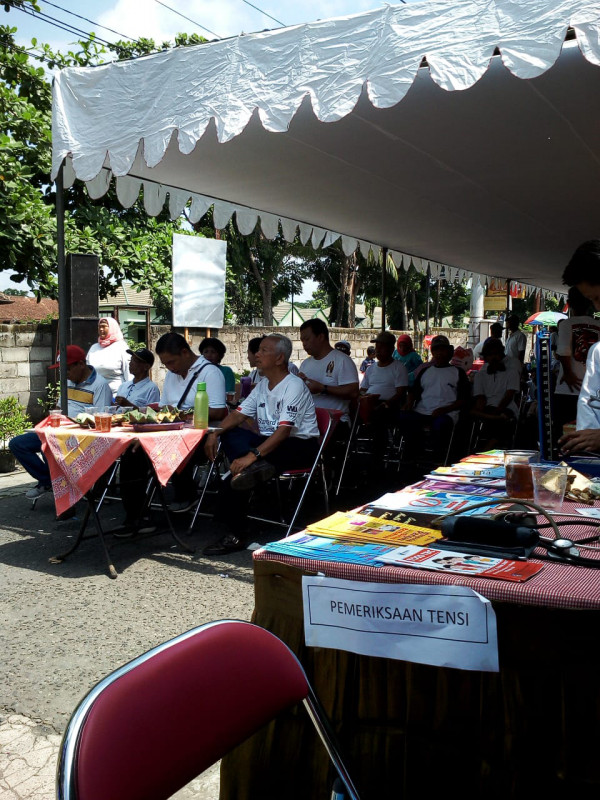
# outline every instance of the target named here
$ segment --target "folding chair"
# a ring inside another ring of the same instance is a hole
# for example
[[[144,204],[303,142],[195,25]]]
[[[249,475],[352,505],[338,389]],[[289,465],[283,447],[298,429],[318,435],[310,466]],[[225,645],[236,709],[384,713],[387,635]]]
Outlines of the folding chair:
[[[315,408],[320,435],[320,442],[318,451],[313,463],[305,468],[286,471],[275,477],[278,495],[281,521],[250,515],[249,518],[262,522],[270,523],[287,528],[285,536],[289,536],[293,528],[298,515],[302,507],[311,482],[318,469],[323,488],[326,516],[329,512],[329,495],[323,454],[342,415],[342,411],[331,409]],[[280,481],[292,482],[299,479],[305,479],[302,493],[289,523],[284,522],[281,513]]]
[[[57,773],[57,800],[165,800],[276,716],[302,701],[351,800],[359,798],[344,764],[332,728],[295,655],[273,634],[248,622],[222,620],[197,627],[143,654],[100,681],[78,705],[67,727],[60,748]]]

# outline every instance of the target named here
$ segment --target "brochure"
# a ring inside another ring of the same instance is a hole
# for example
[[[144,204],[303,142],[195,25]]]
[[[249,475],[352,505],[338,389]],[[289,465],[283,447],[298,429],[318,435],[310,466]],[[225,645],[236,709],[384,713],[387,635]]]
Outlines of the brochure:
[[[409,487],[405,487],[407,491],[444,491],[455,492],[459,491],[468,495],[481,496],[501,496],[505,494],[504,481],[502,487],[496,487],[488,485],[481,485],[466,483],[458,483],[450,480],[431,478],[425,478],[425,479]]]
[[[464,515],[492,515],[502,510],[508,509],[512,504],[508,502],[492,504],[478,508],[471,508],[485,499],[481,497],[473,497],[469,494],[432,491],[421,491],[413,492],[404,490],[396,493],[388,493],[374,501],[373,505],[379,508],[395,511],[419,512],[435,516],[443,515],[452,512],[459,512]]]
[[[330,537],[342,540],[350,540],[358,542],[370,542],[394,544],[403,543],[412,543],[424,546],[441,538],[440,532],[430,527],[416,526],[380,516],[372,516],[361,513],[351,512],[347,513],[337,512],[325,519],[307,526],[307,531],[314,535]]]
[[[448,474],[442,474],[430,473],[424,476],[426,479],[441,480],[455,484],[455,491],[463,491],[459,486],[461,484],[495,487],[504,490],[505,488],[505,478],[494,478],[478,476],[471,476]]]
[[[381,561],[382,556],[392,551],[394,547],[381,544],[374,544],[342,542],[328,537],[319,537],[304,533],[298,533],[276,542],[268,543],[263,547],[267,551],[304,559],[317,560],[380,567],[384,565]]]
[[[432,547],[422,548],[410,545],[403,545],[388,553],[383,554],[378,558],[385,563],[406,567],[411,567],[475,577],[495,578],[515,582],[524,582],[543,569],[543,565],[524,561],[515,561],[476,555],[464,554],[453,551],[446,551]]]
[[[470,464],[481,463],[497,465],[504,465],[504,450],[491,450],[485,452],[469,455],[462,459],[460,459],[460,464],[468,463]]]
[[[430,474],[437,476],[442,476],[457,475],[475,477],[484,477],[501,479],[505,478],[505,470],[504,466],[498,466],[479,464],[458,463],[454,465],[446,467],[439,467]]]

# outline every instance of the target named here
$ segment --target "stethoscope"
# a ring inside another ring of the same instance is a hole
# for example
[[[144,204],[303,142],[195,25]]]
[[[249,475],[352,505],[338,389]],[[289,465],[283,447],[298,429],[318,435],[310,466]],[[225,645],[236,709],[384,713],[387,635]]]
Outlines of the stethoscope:
[[[538,535],[538,541],[535,545],[545,549],[547,553],[535,556],[536,558],[578,566],[582,566],[600,569],[600,559],[587,558],[580,554],[580,549],[587,549],[600,552],[600,547],[592,547],[589,542],[600,542],[600,533],[587,537],[576,542],[561,535],[554,519],[542,507],[532,502],[506,496],[497,497],[484,501],[480,501],[467,509],[451,512],[436,519],[436,523],[451,516],[498,503],[511,502],[534,509],[537,513],[547,518],[548,522],[534,525],[530,524],[531,514],[526,511],[506,511],[492,517],[498,521],[520,523],[537,531],[543,528],[551,528],[555,534],[555,538],[551,539]],[[560,525],[586,525],[600,527],[600,521],[582,518],[561,521]]]

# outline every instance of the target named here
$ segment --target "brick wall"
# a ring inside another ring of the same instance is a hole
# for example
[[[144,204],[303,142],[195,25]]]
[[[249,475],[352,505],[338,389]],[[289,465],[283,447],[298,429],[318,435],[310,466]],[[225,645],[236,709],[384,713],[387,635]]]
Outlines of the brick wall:
[[[25,407],[32,418],[36,421],[42,417],[42,410],[37,401],[37,397],[43,397],[48,379],[48,365],[53,363],[52,335],[50,325],[31,323],[0,325],[0,397],[16,396]]]
[[[33,323],[0,325],[0,397],[16,396],[26,408],[32,419],[37,422],[43,415],[42,409],[36,400],[44,396],[47,383],[55,377],[48,369],[48,365],[54,362],[51,326]],[[218,330],[211,330],[211,334],[221,339],[228,349],[223,362],[238,372],[249,369],[246,356],[248,341],[252,338],[274,332],[282,333],[291,339],[293,346],[292,360],[299,366],[306,356],[301,344],[299,329],[290,327],[272,327],[228,326]],[[344,339],[350,342],[353,361],[359,366],[364,358],[371,339],[377,335],[378,330],[330,328],[330,343]],[[455,346],[466,344],[467,329],[432,329],[432,333],[444,333]],[[187,334],[191,339],[191,347],[196,353],[201,340],[206,336],[203,329],[190,329]],[[157,339],[170,330],[170,326],[151,326],[151,338],[150,347],[154,351]],[[157,358],[152,373],[153,379],[161,388],[164,381],[165,371]],[[416,349],[420,351],[423,333],[413,337]]]
[[[299,327],[268,327],[228,326],[219,330],[211,329],[211,335],[220,339],[228,349],[222,362],[237,372],[249,369],[247,358],[247,343],[252,338],[271,333],[280,333],[290,338],[293,346],[292,359],[298,366],[307,357],[301,343]],[[367,348],[380,330],[330,328],[330,341],[333,345],[342,338],[351,344],[351,356],[358,367],[366,356]],[[437,328],[430,330],[432,334],[444,333],[454,346],[466,346],[468,329]],[[191,340],[191,347],[196,353],[200,343],[205,336],[204,329],[188,329],[188,336]],[[159,337],[171,329],[167,326],[152,326],[151,345],[153,350]],[[154,380],[162,387],[165,372],[157,358],[152,375]],[[420,351],[424,334],[420,333],[412,338],[416,349]],[[393,331],[397,336],[403,332]]]

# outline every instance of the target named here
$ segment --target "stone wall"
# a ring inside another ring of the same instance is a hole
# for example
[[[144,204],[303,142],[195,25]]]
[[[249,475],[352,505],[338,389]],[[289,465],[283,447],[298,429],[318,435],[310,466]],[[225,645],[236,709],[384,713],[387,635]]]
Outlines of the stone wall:
[[[57,377],[47,368],[54,360],[53,336],[51,326],[37,323],[0,325],[0,397],[15,395],[26,408],[32,419],[37,422],[43,416],[43,411],[37,400],[45,395],[46,385]],[[211,330],[211,334],[221,339],[228,349],[223,362],[239,373],[249,369],[247,358],[247,343],[251,338],[275,332],[284,334],[291,339],[293,346],[292,360],[299,366],[306,356],[300,341],[300,333],[297,327],[270,327],[228,326],[218,330]],[[344,339],[350,342],[352,357],[357,366],[363,361],[370,342],[377,334],[379,330],[330,328],[330,343]],[[455,346],[466,344],[467,329],[432,329],[432,333],[444,333]],[[189,329],[188,334],[192,349],[196,352],[201,341],[205,336],[204,329]],[[154,352],[157,339],[170,330],[170,326],[151,326],[151,338],[150,347]],[[161,388],[164,381],[165,371],[158,358],[152,372],[153,379]],[[423,333],[413,337],[416,350],[421,350]],[[397,335],[402,332],[393,331]]]
[[[292,359],[298,366],[307,357],[300,340],[300,332],[298,327],[274,327],[228,326],[218,330],[212,329],[210,334],[222,340],[228,350],[222,362],[239,373],[249,369],[247,358],[247,343],[252,338],[271,333],[280,333],[290,338],[293,346]],[[333,345],[342,338],[351,344],[351,356],[358,367],[366,356],[367,349],[379,331],[374,329],[354,329],[330,328],[330,341]],[[432,334],[444,333],[454,346],[466,346],[468,329],[436,328],[431,330]],[[188,329],[188,336],[192,349],[196,352],[205,334],[203,329]],[[167,326],[152,326],[151,345],[153,351],[157,340],[163,334],[171,329]],[[157,364],[153,370],[153,379],[161,386],[164,379],[164,371],[157,358]],[[416,336],[412,335],[415,348],[420,352],[424,334],[420,333]],[[401,335],[402,331],[392,331],[396,335]]]
[[[0,397],[16,396],[26,408],[33,420],[38,421],[43,414],[42,409],[37,400],[45,395],[45,389],[48,382],[48,367],[53,361],[52,335],[50,324],[24,323],[22,324],[0,324]]]

